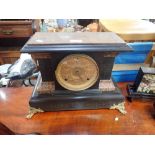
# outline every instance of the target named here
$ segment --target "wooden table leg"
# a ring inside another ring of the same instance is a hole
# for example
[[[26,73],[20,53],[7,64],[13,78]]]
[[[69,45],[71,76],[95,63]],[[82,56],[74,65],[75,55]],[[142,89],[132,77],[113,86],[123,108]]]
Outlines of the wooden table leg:
[[[152,66],[153,60],[154,55],[155,57],[155,50],[151,50],[148,55],[145,61],[145,64],[150,64],[148,65]]]

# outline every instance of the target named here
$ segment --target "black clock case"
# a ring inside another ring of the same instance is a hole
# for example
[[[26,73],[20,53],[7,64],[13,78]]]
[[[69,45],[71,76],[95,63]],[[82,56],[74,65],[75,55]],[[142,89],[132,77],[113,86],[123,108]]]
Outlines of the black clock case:
[[[29,53],[33,56],[34,55],[39,54],[40,57],[43,56],[43,58],[38,58],[40,72],[41,72],[36,85],[33,91],[32,96],[29,102],[30,106],[35,108],[39,108],[45,111],[52,111],[71,110],[94,109],[109,108],[113,106],[113,105],[117,105],[124,102],[124,97],[115,84],[116,89],[113,91],[104,91],[99,90],[99,80],[111,80],[111,74],[115,57],[118,53],[126,51],[131,51],[132,49],[123,42],[119,43],[89,44],[74,44],[40,45],[31,45],[27,44],[22,48],[21,52],[25,53]],[[55,71],[58,64],[63,58],[70,54],[84,54],[88,55],[94,59],[98,65],[99,69],[99,78],[97,82],[90,88],[86,90],[76,92],[67,90],[61,87],[56,80],[55,75]],[[42,81],[55,81],[55,90],[50,94],[38,94],[36,90],[37,86],[42,77]],[[47,53],[48,57],[44,57]]]
[[[124,98],[117,86],[115,91],[103,92],[99,89],[99,81],[102,80],[107,80],[111,79],[111,71],[113,67],[114,57],[107,57],[101,53],[88,53],[87,55],[91,56],[97,63],[99,68],[99,78],[95,84],[93,86],[86,90],[76,92],[67,90],[60,85],[57,81],[54,73],[55,73],[56,68],[61,59],[68,55],[73,53],[70,53],[66,54],[59,54],[53,55],[51,59],[47,59],[45,63],[44,59],[39,60],[39,63],[41,74],[38,78],[39,82],[41,77],[43,82],[44,81],[54,81],[55,83],[55,91],[50,94],[37,94],[35,90],[35,88],[32,97],[30,101],[30,106],[37,108],[40,108],[45,111],[49,111],[70,110],[91,109],[109,108],[113,105],[116,104],[116,105],[124,101]],[[51,68],[50,69],[47,73],[47,68]],[[79,54],[87,54],[85,53],[79,52],[81,53]]]

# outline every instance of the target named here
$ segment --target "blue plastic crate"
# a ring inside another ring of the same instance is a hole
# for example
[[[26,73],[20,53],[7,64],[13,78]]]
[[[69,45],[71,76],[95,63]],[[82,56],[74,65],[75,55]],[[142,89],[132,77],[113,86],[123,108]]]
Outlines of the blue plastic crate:
[[[112,71],[112,77],[115,82],[128,82],[135,81],[136,77],[138,73],[138,70],[132,70],[130,71]]]
[[[115,57],[115,64],[133,64],[144,63],[145,60],[147,56],[151,50],[153,45],[153,42],[135,42],[133,43],[128,43],[128,45],[134,50],[131,52],[127,52],[127,51],[123,53],[123,52],[119,54]],[[117,82],[125,82],[134,81],[137,75],[138,71],[139,70],[126,70],[122,71],[113,71],[112,74],[112,78]]]

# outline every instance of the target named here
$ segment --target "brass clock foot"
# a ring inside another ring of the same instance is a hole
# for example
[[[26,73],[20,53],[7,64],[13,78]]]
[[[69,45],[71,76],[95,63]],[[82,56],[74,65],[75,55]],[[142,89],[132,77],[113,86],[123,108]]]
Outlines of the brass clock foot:
[[[111,109],[115,109],[119,110],[119,112],[123,113],[121,114],[126,114],[127,112],[125,109],[125,105],[124,107],[125,102],[123,102],[121,103],[116,105],[115,103],[114,105],[109,108]]]
[[[27,116],[26,117],[27,119],[31,119],[34,115],[34,114],[44,112],[42,109],[38,108],[39,109],[32,107],[30,107],[29,110],[29,112]]]

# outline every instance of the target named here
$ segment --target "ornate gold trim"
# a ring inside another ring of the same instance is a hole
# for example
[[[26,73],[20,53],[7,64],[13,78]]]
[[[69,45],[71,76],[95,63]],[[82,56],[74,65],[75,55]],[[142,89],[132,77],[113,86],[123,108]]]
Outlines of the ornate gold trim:
[[[61,86],[69,90],[73,91],[77,91],[84,90],[88,88],[89,88],[95,84],[99,77],[99,69],[97,64],[94,59],[87,55],[83,54],[70,54],[62,59],[59,63],[56,69],[55,74],[57,81]],[[95,73],[88,75],[91,77],[87,77],[88,79],[89,80],[85,79],[82,78],[84,74],[86,76],[88,73],[88,68],[91,69]],[[78,78],[79,76],[79,80],[81,84],[75,83],[74,82],[77,76]],[[77,63],[77,58],[79,62],[81,60],[79,59],[86,60],[79,63]],[[66,81],[64,77],[63,77],[63,74],[65,74],[67,75]],[[72,74],[72,72],[75,72],[75,78]],[[83,64],[85,61],[85,63],[87,62],[89,64]],[[72,63],[72,66],[68,65],[68,64]],[[62,70],[65,70],[64,73],[62,73]],[[72,80],[67,80],[68,78]],[[89,67],[86,67],[86,65],[89,66]],[[71,63],[68,63],[69,62]],[[67,69],[64,69],[65,68]],[[71,81],[73,82],[70,82]]]
[[[34,114],[44,112],[42,109],[38,108],[38,109],[33,107],[29,107],[29,111],[27,116],[26,117],[27,119],[31,119],[34,115]]]
[[[117,104],[112,105],[109,109],[116,109],[123,114],[126,114],[127,112],[125,109],[125,105],[124,107],[125,102],[122,102],[120,103],[116,105]],[[42,109],[38,108],[38,109],[33,107],[29,107],[29,111],[27,116],[26,117],[27,119],[31,119],[36,113],[40,113],[44,112]]]
[[[121,114],[126,114],[127,112],[125,109],[125,105],[124,107],[125,102],[122,102],[116,105],[115,103],[114,105],[109,108],[111,109],[115,109],[119,110],[119,112],[123,113]]]

